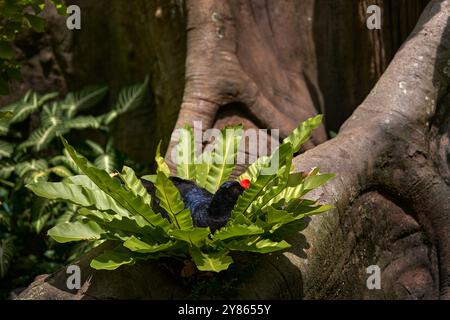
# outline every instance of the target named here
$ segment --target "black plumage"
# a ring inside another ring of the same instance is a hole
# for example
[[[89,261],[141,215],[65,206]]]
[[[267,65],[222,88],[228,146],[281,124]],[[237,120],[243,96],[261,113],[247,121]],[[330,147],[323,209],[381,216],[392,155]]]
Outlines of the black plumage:
[[[199,227],[209,227],[213,231],[223,227],[227,222],[230,216],[232,210],[238,198],[245,190],[238,181],[228,181],[223,183],[214,195],[205,189],[197,186],[195,182],[175,177],[169,177],[180,192],[183,201],[186,208],[190,210],[194,226]],[[152,205],[155,211],[159,212],[166,218],[170,220],[166,211],[159,206],[159,199],[155,196],[156,189],[153,183],[145,180],[141,180],[144,186],[152,196],[153,201]]]

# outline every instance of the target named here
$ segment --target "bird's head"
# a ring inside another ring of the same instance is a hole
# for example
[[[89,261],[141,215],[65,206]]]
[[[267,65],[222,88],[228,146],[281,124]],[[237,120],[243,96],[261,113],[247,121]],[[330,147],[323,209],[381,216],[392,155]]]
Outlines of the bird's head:
[[[246,189],[237,181],[227,181],[221,185],[217,191],[214,195],[209,208],[209,212],[210,216],[219,217],[229,217],[232,210],[235,205],[238,198],[243,192]]]

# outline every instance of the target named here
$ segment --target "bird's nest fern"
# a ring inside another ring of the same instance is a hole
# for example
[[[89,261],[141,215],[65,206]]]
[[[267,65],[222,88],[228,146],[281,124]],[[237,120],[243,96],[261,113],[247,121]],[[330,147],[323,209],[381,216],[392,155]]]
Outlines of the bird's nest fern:
[[[196,220],[192,210],[197,207],[184,203],[185,198],[176,182],[183,181],[192,183],[192,187],[212,196],[229,178],[234,167],[242,131],[240,126],[227,127],[215,142],[215,147],[212,152],[204,151],[200,158],[196,158],[193,130],[188,127],[181,136],[177,154],[193,161],[179,161],[177,168],[178,178],[170,177],[170,171],[158,149],[156,160],[158,167],[156,174],[139,178],[131,168],[125,166],[121,172],[114,175],[97,168],[77,152],[62,138],[66,149],[75,163],[84,175],[71,176],[60,182],[39,182],[26,186],[38,195],[49,199],[69,202],[80,206],[75,220],[57,225],[47,232],[56,242],[114,240],[118,244],[115,248],[104,251],[90,262],[94,269],[112,270],[126,264],[133,264],[138,260],[157,259],[163,257],[180,257],[192,260],[200,271],[212,271],[219,272],[228,268],[234,262],[231,255],[233,251],[261,253],[270,253],[287,249],[291,245],[283,239],[288,230],[304,228],[305,217],[327,211],[331,206],[304,199],[304,195],[328,181],[334,174],[320,174],[318,169],[313,169],[309,173],[293,172],[292,161],[293,156],[310,136],[312,131],[320,124],[322,117],[318,116],[304,122],[287,137],[271,156],[258,158],[237,180],[243,188],[221,226],[212,228]],[[272,173],[264,172],[276,158],[278,162],[277,170]],[[147,191],[145,180],[155,187],[154,193]]]

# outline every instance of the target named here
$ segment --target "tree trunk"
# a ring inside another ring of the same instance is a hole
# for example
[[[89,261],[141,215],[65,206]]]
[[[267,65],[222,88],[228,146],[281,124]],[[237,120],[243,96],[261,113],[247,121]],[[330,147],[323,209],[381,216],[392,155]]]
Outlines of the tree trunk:
[[[284,254],[266,256],[239,264],[239,280],[229,298],[389,298],[406,299],[450,298],[450,170],[449,161],[450,115],[448,90],[450,78],[450,2],[441,0],[428,1],[376,1],[382,8],[382,30],[368,30],[365,25],[367,1],[275,1],[203,0],[180,2],[136,1],[122,5],[115,1],[109,6],[99,1],[81,10],[100,21],[86,22],[75,43],[92,46],[107,36],[116,40],[101,44],[98,52],[89,51],[96,56],[85,56],[83,48],[75,49],[72,54],[72,67],[66,78],[84,83],[86,78],[110,83],[115,88],[146,73],[152,73],[152,107],[130,116],[118,127],[125,128],[121,140],[129,142],[127,148],[143,159],[143,153],[133,150],[137,145],[147,153],[155,147],[154,137],[159,138],[185,123],[201,119],[205,129],[242,121],[246,127],[279,128],[282,139],[303,120],[321,111],[326,114],[327,124],[317,130],[306,151],[295,159],[296,168],[304,172],[316,165],[323,171],[337,173],[337,177],[310,197],[336,205],[336,210],[313,218],[306,229],[292,238],[293,248]],[[80,258],[84,287],[72,292],[65,288],[66,270],[39,279],[20,295],[20,299],[59,298],[180,298],[193,296],[179,278],[173,276],[165,261],[146,263],[113,271],[95,271],[88,267],[91,254]],[[381,290],[368,290],[366,267],[377,264],[381,270]],[[108,6],[108,26],[93,13]],[[226,281],[231,273],[223,272],[209,283]],[[325,128],[339,131],[336,138],[327,141],[328,133]],[[416,27],[397,52],[398,47],[417,21]],[[90,70],[101,70],[97,74],[94,79]],[[91,33],[106,27],[105,33]],[[181,104],[177,119],[173,116]],[[150,139],[143,138],[143,131]]]

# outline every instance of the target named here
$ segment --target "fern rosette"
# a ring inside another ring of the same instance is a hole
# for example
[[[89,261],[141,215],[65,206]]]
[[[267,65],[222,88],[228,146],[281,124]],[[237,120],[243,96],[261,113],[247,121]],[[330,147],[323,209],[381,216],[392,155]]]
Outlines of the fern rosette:
[[[61,182],[40,181],[26,186],[37,195],[51,200],[64,201],[78,206],[78,214],[70,221],[59,224],[48,231],[49,236],[60,243],[85,240],[98,242],[114,240],[117,244],[113,249],[106,250],[92,260],[91,266],[96,269],[112,270],[126,264],[132,264],[139,260],[155,259],[168,256],[190,258],[200,271],[210,271],[219,272],[228,268],[233,262],[232,255],[234,251],[249,252],[265,254],[287,249],[291,246],[284,238],[291,228],[298,230],[305,226],[305,217],[324,212],[333,207],[303,198],[307,193],[325,183],[335,175],[320,174],[318,169],[311,170],[308,174],[293,171],[292,159],[322,120],[322,116],[317,116],[304,122],[288,136],[271,156],[258,158],[237,180],[244,181],[245,189],[238,198],[225,225],[217,229],[195,226],[190,210],[185,204],[179,190],[171,179],[169,168],[157,148],[156,162],[158,166],[156,174],[142,177],[142,179],[151,181],[155,187],[155,194],[150,194],[131,168],[123,167],[122,171],[112,175],[91,163],[63,139],[64,146],[81,174],[67,177]],[[197,186],[214,194],[222,184],[228,181],[235,166],[238,148],[242,135],[242,126],[225,127],[215,141],[214,150],[196,154],[193,129],[187,126],[182,131],[177,149],[177,170],[177,177],[195,182]],[[275,161],[279,164],[273,172],[266,170]],[[161,213],[152,204],[157,200]]]

